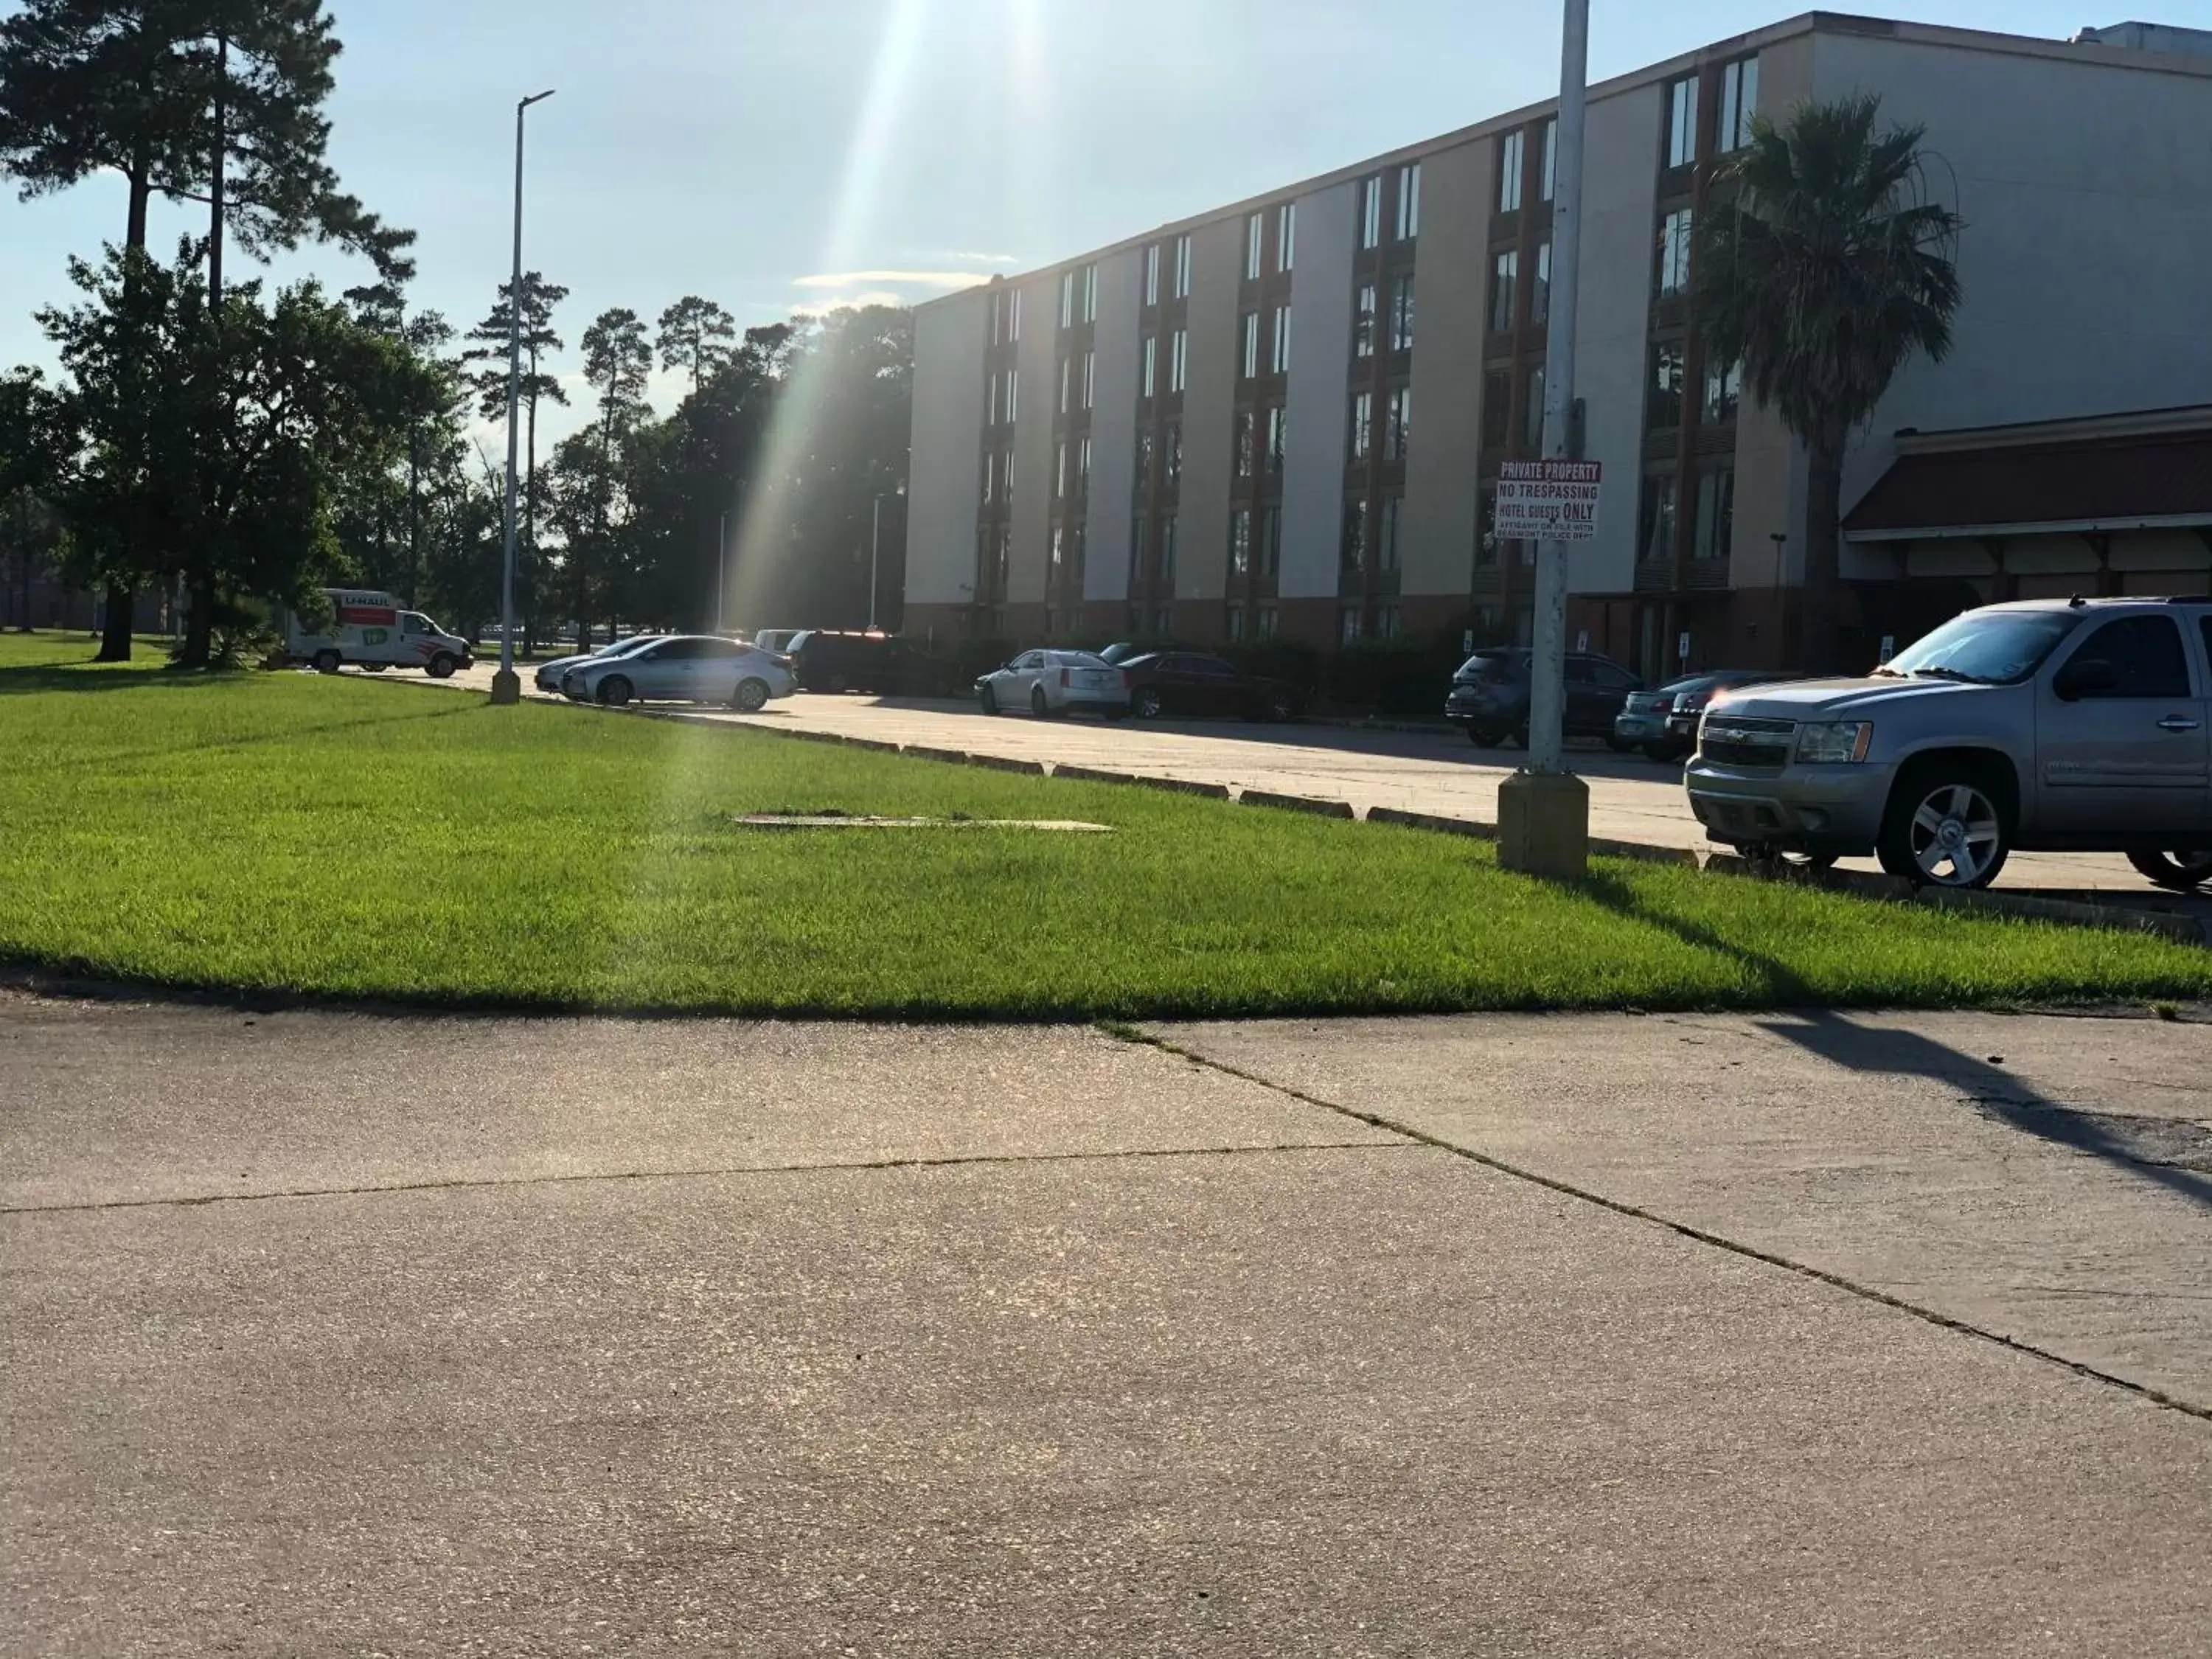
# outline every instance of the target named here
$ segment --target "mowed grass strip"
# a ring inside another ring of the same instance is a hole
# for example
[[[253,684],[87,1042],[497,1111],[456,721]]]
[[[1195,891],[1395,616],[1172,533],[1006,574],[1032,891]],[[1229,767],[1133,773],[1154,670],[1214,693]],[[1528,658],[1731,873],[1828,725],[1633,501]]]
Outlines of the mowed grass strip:
[[[0,960],[150,985],[486,1006],[959,1017],[1079,1018],[1496,1008],[1996,1004],[2203,996],[2212,987],[2212,955],[2154,938],[1966,917],[1641,863],[1602,861],[1586,884],[1562,888],[1501,872],[1483,843],[1101,784],[1043,779],[551,705],[492,709],[475,695],[293,673],[180,678],[154,669],[80,666],[89,647],[47,637],[0,644]],[[730,821],[741,811],[1078,818],[1113,825],[1110,836],[988,831],[744,831]]]

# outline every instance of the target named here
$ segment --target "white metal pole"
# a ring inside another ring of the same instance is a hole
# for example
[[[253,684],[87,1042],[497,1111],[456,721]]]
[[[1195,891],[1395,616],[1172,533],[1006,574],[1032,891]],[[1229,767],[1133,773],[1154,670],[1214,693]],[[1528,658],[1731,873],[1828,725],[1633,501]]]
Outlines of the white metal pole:
[[[1569,456],[1574,397],[1580,209],[1583,168],[1589,0],[1565,0],[1561,79],[1556,134],[1552,267],[1545,379],[1543,451],[1549,459]],[[1569,550],[1564,543],[1545,542],[1538,548],[1527,769],[1536,774],[1562,770],[1565,618]]]
[[[493,701],[506,702],[519,701],[520,687],[514,667],[514,586],[516,556],[519,422],[522,259],[522,228],[525,118],[528,106],[553,94],[550,90],[518,100],[515,118],[515,149],[511,271],[508,301],[510,313],[506,467],[504,495],[501,665],[494,680]]]
[[[879,549],[880,544],[880,512],[883,497],[879,495],[873,498],[872,515],[872,533],[870,566],[871,578],[867,612],[867,628],[872,631],[877,626]]]
[[[728,556],[727,516],[726,511],[719,516],[716,595],[717,599],[714,632],[719,634],[726,630],[726,582]]]

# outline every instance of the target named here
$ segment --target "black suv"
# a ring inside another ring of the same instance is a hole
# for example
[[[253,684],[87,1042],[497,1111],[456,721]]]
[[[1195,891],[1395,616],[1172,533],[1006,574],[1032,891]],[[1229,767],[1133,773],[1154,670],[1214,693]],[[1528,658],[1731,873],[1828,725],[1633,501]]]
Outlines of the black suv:
[[[1496,746],[1510,736],[1526,746],[1529,714],[1532,652],[1526,647],[1499,647],[1476,652],[1456,671],[1444,710],[1446,719],[1464,727],[1476,745]],[[1630,694],[1642,689],[1642,682],[1626,669],[1596,653],[1568,653],[1565,663],[1565,735],[1602,738],[1617,750],[1634,746],[1615,735],[1614,723]]]
[[[877,632],[807,629],[794,633],[785,647],[802,690],[835,694],[853,691],[880,696],[943,695],[944,670],[928,654],[909,641]]]

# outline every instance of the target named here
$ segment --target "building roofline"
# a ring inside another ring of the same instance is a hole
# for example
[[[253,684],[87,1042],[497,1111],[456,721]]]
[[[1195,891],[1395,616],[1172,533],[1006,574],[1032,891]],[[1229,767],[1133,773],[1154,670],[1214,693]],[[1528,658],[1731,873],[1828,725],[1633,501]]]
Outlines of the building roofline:
[[[1672,79],[1691,68],[1817,34],[1859,36],[2050,60],[2081,66],[2124,69],[2212,79],[2212,58],[2157,52],[2097,42],[2080,42],[1815,9],[1692,49],[1589,85],[1587,99],[1595,103]],[[1302,179],[1153,226],[1139,233],[1017,273],[1001,275],[914,307],[917,312],[957,302],[998,288],[1053,276],[1069,267],[1091,263],[1175,235],[1334,187],[1392,166],[1419,161],[1511,131],[1556,111],[1556,94]]]
[[[1967,428],[1927,430],[1903,428],[1892,435],[1899,456],[2094,441],[2100,440],[2190,435],[2212,430],[2212,404],[2196,404]]]

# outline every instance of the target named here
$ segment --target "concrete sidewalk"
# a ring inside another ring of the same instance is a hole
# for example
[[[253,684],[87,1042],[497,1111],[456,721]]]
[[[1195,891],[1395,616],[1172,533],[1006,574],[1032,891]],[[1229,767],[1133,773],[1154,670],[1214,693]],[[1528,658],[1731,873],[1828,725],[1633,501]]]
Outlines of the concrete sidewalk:
[[[0,1650],[27,1654],[911,1654],[2186,1655],[2212,1653],[2212,1423],[2123,1385],[2212,1400],[2212,1217],[2191,1169],[2207,1030],[2088,1021],[1500,1019],[1176,1028],[1180,1054],[1090,1031],[273,1014],[0,1000],[0,1348],[9,1457],[0,1480]],[[2027,1279],[2085,1290],[2099,1316],[2070,1330]]]

